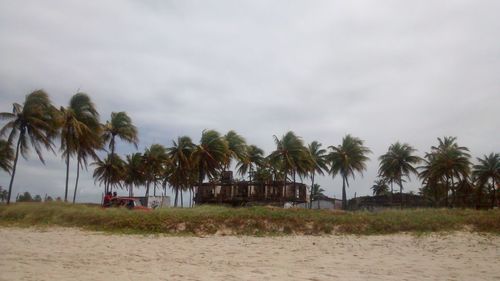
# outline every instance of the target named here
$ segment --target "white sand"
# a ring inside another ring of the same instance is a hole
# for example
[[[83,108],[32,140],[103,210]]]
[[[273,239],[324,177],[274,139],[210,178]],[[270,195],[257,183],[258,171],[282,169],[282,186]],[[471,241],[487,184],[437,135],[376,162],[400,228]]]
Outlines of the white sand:
[[[114,235],[63,228],[34,229],[0,228],[0,280],[500,280],[500,236],[459,233],[418,237],[411,235],[365,236],[303,236],[266,238],[250,237],[179,237],[124,235]]]

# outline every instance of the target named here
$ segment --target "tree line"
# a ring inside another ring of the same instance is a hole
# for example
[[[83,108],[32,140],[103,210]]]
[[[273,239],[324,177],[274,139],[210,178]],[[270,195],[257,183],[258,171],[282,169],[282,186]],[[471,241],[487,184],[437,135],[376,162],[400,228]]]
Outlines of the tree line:
[[[167,147],[154,143],[142,152],[131,153],[122,157],[115,150],[116,142],[120,140],[132,144],[137,148],[139,141],[137,129],[126,112],[112,112],[109,120],[102,124],[95,105],[86,93],[78,93],[71,97],[68,106],[58,108],[53,105],[47,93],[39,89],[26,96],[23,104],[13,103],[12,112],[0,112],[0,118],[7,123],[0,129],[0,136],[7,136],[6,140],[0,139],[0,168],[11,174],[7,198],[7,204],[10,200],[19,156],[27,158],[31,149],[35,151],[41,162],[45,164],[42,152],[43,148],[55,152],[56,141],[60,141],[59,149],[66,165],[64,201],[68,202],[70,164],[73,159],[76,163],[76,176],[73,192],[73,204],[76,199],[80,169],[94,166],[93,177],[108,192],[116,188],[126,188],[133,197],[134,188],[145,186],[145,196],[149,196],[151,187],[155,196],[158,189],[172,188],[174,195],[174,205],[183,204],[182,191],[189,191],[191,205],[193,188],[207,179],[211,180],[218,179],[223,172],[235,167],[237,174],[255,182],[280,182],[284,185],[299,180],[309,180],[315,186],[315,176],[328,174],[342,179],[342,208],[347,208],[346,189],[357,174],[365,172],[371,151],[360,138],[349,135],[344,136],[340,144],[324,147],[317,140],[305,145],[302,138],[290,131],[279,137],[273,135],[276,149],[266,156],[262,149],[246,142],[245,138],[232,130],[223,135],[214,130],[204,130],[197,145],[189,136],[180,136]],[[391,145],[386,153],[379,157],[379,177],[372,188],[375,194],[383,194],[397,186],[402,194],[403,184],[413,173],[422,181],[421,193],[438,206],[470,206],[470,194],[476,194],[477,198],[491,197],[491,207],[496,206],[498,184],[500,177],[500,153],[492,153],[476,159],[478,163],[473,166],[468,148],[458,145],[455,137],[444,137],[422,158],[416,155],[416,150],[410,144],[397,142]],[[98,151],[106,151],[106,156],[102,159],[97,155]],[[310,187],[311,199],[316,192]]]

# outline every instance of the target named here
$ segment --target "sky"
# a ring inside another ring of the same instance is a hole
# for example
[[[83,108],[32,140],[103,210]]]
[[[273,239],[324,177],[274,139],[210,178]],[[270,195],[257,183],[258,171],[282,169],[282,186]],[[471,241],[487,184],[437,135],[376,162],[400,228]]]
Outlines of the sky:
[[[21,104],[26,95],[37,89],[44,89],[58,107],[67,105],[71,96],[78,91],[90,94],[104,123],[113,111],[126,111],[139,129],[139,151],[156,142],[168,146],[179,136],[187,135],[197,142],[203,129],[214,129],[222,133],[233,129],[269,154],[274,148],[273,135],[280,137],[291,129],[307,143],[317,140],[325,147],[340,144],[346,133],[361,138],[372,151],[366,172],[352,180],[347,192],[348,197],[368,195],[377,175],[378,158],[395,141],[407,142],[416,148],[421,157],[437,142],[437,137],[456,136],[459,144],[470,149],[473,159],[492,152],[500,152],[500,17],[500,0],[411,1],[388,0],[318,1],[270,1],[264,0],[164,1],[156,0],[134,1],[14,1],[0,0],[0,111],[11,111],[13,101]],[[65,166],[57,147],[57,154],[46,152],[46,166],[32,152],[28,159],[19,161],[12,195],[25,191],[55,197],[64,195]],[[94,183],[91,167],[81,175],[77,200],[81,202],[99,202],[103,188]],[[341,179],[326,176],[317,179],[328,196],[341,197]],[[135,151],[133,146],[120,143],[117,152],[122,155]],[[405,184],[405,191],[417,191],[421,184],[415,179]],[[0,170],[0,186],[8,187],[10,176]],[[70,177],[70,195],[73,191],[75,166]]]

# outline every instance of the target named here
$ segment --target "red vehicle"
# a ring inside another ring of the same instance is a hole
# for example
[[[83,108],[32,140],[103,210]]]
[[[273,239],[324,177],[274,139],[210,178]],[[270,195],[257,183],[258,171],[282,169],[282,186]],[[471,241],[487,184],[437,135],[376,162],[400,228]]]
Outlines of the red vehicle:
[[[133,210],[151,211],[153,209],[143,206],[141,202],[138,198],[128,197],[115,197],[111,199],[110,206],[103,206],[106,207],[124,207],[128,209]]]

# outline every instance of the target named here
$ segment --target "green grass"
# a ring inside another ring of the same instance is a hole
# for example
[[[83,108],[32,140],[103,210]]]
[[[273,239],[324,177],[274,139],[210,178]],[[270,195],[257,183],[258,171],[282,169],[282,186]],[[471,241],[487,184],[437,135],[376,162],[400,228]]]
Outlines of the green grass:
[[[8,206],[0,206],[0,226],[53,226],[76,227],[93,230],[126,233],[162,233],[180,235],[202,235],[220,233],[243,235],[276,235],[299,234],[315,235],[335,233],[340,234],[387,234],[401,232],[411,232],[420,233],[444,231],[468,230],[500,234],[500,210],[436,209],[390,210],[375,213],[365,212],[337,212],[299,209],[285,209],[261,207],[239,208],[232,208],[212,206],[204,206],[188,209],[174,208],[143,212],[112,208],[108,209],[92,206],[57,203],[19,203]]]

